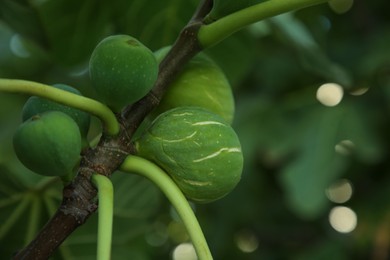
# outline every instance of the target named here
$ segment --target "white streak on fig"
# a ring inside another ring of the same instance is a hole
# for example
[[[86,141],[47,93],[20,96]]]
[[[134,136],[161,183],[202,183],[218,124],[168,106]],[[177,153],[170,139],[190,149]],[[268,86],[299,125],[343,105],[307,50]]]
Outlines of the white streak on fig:
[[[203,182],[199,181],[190,180],[186,179],[182,179],[182,181],[195,186],[211,186],[212,184],[212,182],[206,181]]]
[[[197,131],[194,131],[193,133],[183,138],[170,140],[166,139],[159,138],[163,141],[164,142],[172,143],[185,141],[192,138],[193,137],[197,134]]]
[[[223,152],[231,153],[232,152],[241,152],[241,149],[239,147],[235,147],[233,148],[222,148],[216,152],[201,158],[193,160],[193,162],[199,162],[216,157],[217,156]]]
[[[182,112],[184,113],[180,113],[172,114],[172,116],[188,116],[189,114],[189,116],[193,115],[193,113],[187,112]]]
[[[226,125],[220,122],[214,121],[203,121],[201,122],[197,122],[193,124],[192,125],[192,126],[205,125],[220,125],[224,126]]]

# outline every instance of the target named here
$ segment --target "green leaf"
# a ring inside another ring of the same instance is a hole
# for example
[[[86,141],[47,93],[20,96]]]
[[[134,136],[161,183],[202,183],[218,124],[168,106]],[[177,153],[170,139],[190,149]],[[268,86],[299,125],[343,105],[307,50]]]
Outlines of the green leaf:
[[[126,174],[118,172],[112,176],[112,181],[115,188],[114,191],[114,215],[118,217],[131,219],[135,218],[139,219],[146,218],[156,213],[156,209],[157,209],[162,200],[162,194],[155,185],[148,180],[137,175]]]
[[[112,3],[114,11],[113,20],[118,32],[128,34],[137,38],[152,50],[156,50],[168,45],[172,45],[182,28],[189,20],[199,1],[195,0],[186,1],[174,0],[167,1],[153,0],[148,1],[140,0],[134,0],[129,2],[128,0],[119,0]]]
[[[46,44],[44,32],[41,29],[41,22],[39,17],[35,10],[31,6],[30,1],[24,0],[4,0],[0,2],[0,19],[4,21],[15,31],[31,39],[44,45]]]
[[[148,249],[143,237],[148,231],[151,225],[151,221],[147,218],[130,218],[114,217],[113,224],[113,237],[111,254],[111,259],[121,259],[125,256],[129,258],[133,256],[137,259],[149,259],[152,252]],[[69,238],[60,246],[60,251],[56,253],[55,259],[96,259],[97,231],[97,214],[94,214],[89,218],[88,222],[84,224],[82,228],[75,230]],[[144,246],[144,250],[139,250]]]
[[[110,3],[106,2],[97,2],[93,0],[82,1],[72,0],[58,0],[54,1],[51,0],[42,2],[34,2],[33,7],[36,11],[42,24],[42,29],[45,33],[47,41],[48,47],[53,57],[59,64],[68,65],[73,65],[85,60],[89,56],[97,41],[103,37],[109,26],[108,20],[110,13]]]
[[[350,74],[343,67],[332,61],[317,43],[308,29],[301,21],[295,18],[291,12],[286,14],[280,15],[269,19],[270,24],[273,25],[274,29],[283,36],[283,39],[287,46],[292,47],[296,50],[303,66],[306,70],[318,75],[329,81],[338,83],[345,87],[352,87],[352,79]]]
[[[43,72],[48,64],[48,58],[45,51],[38,45],[24,34],[16,33],[0,20],[0,77],[5,77],[9,78],[14,77],[31,77]]]
[[[325,195],[325,190],[330,183],[336,178],[340,176],[345,168],[345,158],[335,153],[335,145],[339,142],[338,138],[340,131],[340,126],[342,122],[346,117],[344,109],[340,107],[330,109],[326,108],[313,112],[308,122],[308,126],[303,134],[301,152],[296,160],[293,161],[284,168],[280,177],[281,183],[286,191],[287,201],[291,209],[298,215],[304,218],[317,218],[326,208],[328,201]]]
[[[296,257],[293,258],[293,260],[309,260],[316,259],[320,260],[333,259],[340,259],[338,260],[348,259],[348,255],[345,249],[336,241],[328,240],[324,240],[326,241],[321,241],[312,247],[308,250],[306,250],[300,254]]]
[[[248,75],[252,67],[255,63],[256,57],[252,51],[256,43],[256,39],[252,37],[247,31],[242,31],[233,35],[222,42],[216,46],[206,50],[207,54],[209,54],[223,70],[225,74],[233,88],[237,87]],[[237,60],[241,61],[240,62],[240,66],[237,66]],[[226,55],[227,52],[230,55]]]
[[[1,173],[0,176],[1,183],[0,188],[0,220],[2,224],[0,228],[0,251],[4,257],[10,256],[29,242],[47,221],[52,213],[48,210],[46,201],[50,201],[51,205],[54,205],[54,210],[59,205],[60,191],[59,182],[53,182],[51,178],[42,178],[34,183],[36,184],[30,188],[23,186],[21,180],[17,181],[19,176],[0,168]],[[26,172],[24,174],[31,174]]]
[[[378,131],[381,127],[377,117],[378,111],[374,112],[369,110],[369,108],[359,103],[348,102],[346,113],[340,126],[341,130],[339,137],[340,143],[348,146],[340,148],[347,148],[341,152],[346,155],[353,155],[361,162],[367,164],[373,164],[378,163],[382,160],[384,160],[387,148],[386,147],[382,140],[382,136],[378,135]],[[366,96],[362,96],[361,101],[366,98]]]

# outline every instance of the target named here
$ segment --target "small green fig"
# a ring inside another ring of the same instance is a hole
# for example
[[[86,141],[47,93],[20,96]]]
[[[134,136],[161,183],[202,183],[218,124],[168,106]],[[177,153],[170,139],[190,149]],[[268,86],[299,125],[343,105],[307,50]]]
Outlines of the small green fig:
[[[153,87],[158,75],[158,64],[151,50],[149,49],[136,39],[127,35],[114,35],[103,39],[95,48],[90,58],[89,67],[91,82],[99,98],[112,109],[118,113],[125,105],[130,104],[140,99],[148,93]]]
[[[233,120],[235,107],[233,93],[230,85],[225,75],[219,66],[205,54],[201,53],[196,56],[186,64],[181,72],[169,87],[157,108],[152,113],[152,118],[161,113],[176,107],[185,106],[196,106],[205,108],[221,116],[230,124]],[[165,47],[155,53],[157,60],[161,61],[171,47]]]
[[[243,167],[243,157],[239,140],[233,128],[221,117],[207,110],[197,107],[178,107],[162,114],[156,118],[146,132],[135,142],[138,155],[154,162],[168,173],[187,197],[196,202],[205,203],[213,201],[223,197],[233,190],[240,180]]]
[[[49,111],[58,111],[63,112],[70,116],[77,124],[80,130],[82,138],[86,138],[90,125],[90,115],[83,111],[63,105],[53,101],[35,96],[31,96],[26,102],[23,107],[22,112],[22,120],[25,121],[34,116]],[[70,86],[63,84],[54,84],[53,87],[73,93],[81,96],[80,91]]]
[[[64,177],[72,174],[73,169],[77,164],[80,158],[81,146],[81,136],[78,126],[72,118],[63,112],[55,111],[51,111],[33,116],[21,124],[15,133],[13,140],[14,149],[17,156],[24,166],[38,174],[46,176],[59,176]]]

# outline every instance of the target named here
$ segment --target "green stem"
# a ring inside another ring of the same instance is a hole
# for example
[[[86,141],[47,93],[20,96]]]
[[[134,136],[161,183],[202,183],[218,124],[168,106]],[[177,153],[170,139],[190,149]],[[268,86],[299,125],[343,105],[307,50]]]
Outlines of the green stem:
[[[219,42],[235,32],[251,24],[276,15],[314,5],[327,2],[329,0],[270,0],[263,2],[235,12],[209,24],[201,26],[198,35],[198,40],[203,48],[207,48]]]
[[[160,168],[153,163],[140,157],[134,156],[128,156],[120,167],[121,171],[128,172],[133,172],[143,176],[149,179],[158,186],[167,197],[175,208],[187,229],[187,230],[200,260],[208,260],[212,259],[212,256],[200,226],[189,203],[181,191],[170,177]]]
[[[48,85],[31,81],[12,79],[0,79],[0,91],[15,93],[29,94],[38,96],[44,98],[78,109],[85,111],[98,117],[103,123],[106,134],[114,136],[119,133],[120,127],[115,115],[107,106],[93,99],[81,96],[64,90],[58,89]]]
[[[98,230],[97,253],[97,260],[110,260],[111,258],[112,227],[113,221],[113,188],[112,183],[109,178],[99,174],[93,174],[92,177],[92,181],[98,189],[99,210],[98,217]]]

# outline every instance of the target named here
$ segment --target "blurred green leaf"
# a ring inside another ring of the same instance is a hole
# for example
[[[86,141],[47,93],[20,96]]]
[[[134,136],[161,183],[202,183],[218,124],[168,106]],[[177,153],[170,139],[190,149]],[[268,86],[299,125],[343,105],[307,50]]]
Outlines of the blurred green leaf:
[[[116,27],[116,32],[129,34],[137,38],[147,46],[154,51],[164,46],[172,44],[183,27],[191,17],[193,12],[199,1],[195,0],[191,0],[185,2],[178,0],[165,1],[153,0],[148,1],[136,0],[130,2],[126,0],[118,0],[113,3],[114,13],[113,20]]]
[[[2,169],[0,175],[1,181],[0,192],[0,220],[2,223],[0,230],[0,251],[4,257],[10,256],[31,241],[31,240],[53,213],[47,207],[47,202],[54,204],[54,211],[59,204],[60,192],[60,182],[52,178],[41,178],[35,182],[35,186],[23,186],[21,180],[11,172],[7,172]],[[29,174],[27,171],[25,174]]]
[[[151,215],[155,214],[161,201],[162,194],[156,186],[148,180],[137,175],[120,172],[112,176],[112,181],[115,188],[114,193],[115,202],[114,215],[123,218],[136,218],[138,219],[147,218]]]
[[[317,43],[311,34],[303,23],[297,19],[296,20],[291,12],[286,14],[280,15],[269,19],[269,21],[280,34],[282,34],[284,42],[291,48],[294,48],[301,60],[302,64],[305,68],[305,69],[322,77],[327,81],[339,83],[344,87],[350,88],[352,85],[352,78],[346,70],[338,64],[330,60],[329,58]]]
[[[45,35],[41,29],[41,22],[39,17],[29,1],[23,0],[4,0],[0,2],[0,19],[4,21],[15,31],[16,31],[22,35],[40,43],[40,44],[45,45],[46,43]]]
[[[72,65],[85,60],[89,55],[98,40],[102,38],[105,32],[108,30],[110,13],[110,4],[107,2],[98,2],[91,0],[84,1],[70,0],[60,0],[58,1],[53,1],[35,2],[33,7],[36,11],[42,24],[42,29],[45,33],[46,38],[48,43],[48,47],[54,59],[61,65]]]
[[[14,32],[0,20],[0,77],[33,77],[38,74],[42,73],[45,68],[48,64],[48,58],[43,50],[34,42],[20,34]]]
[[[125,256],[130,258],[135,257],[134,259],[151,259],[146,250],[142,251],[136,246],[128,246],[135,244],[140,246],[144,243],[144,246],[147,247],[145,242],[139,243],[143,238],[149,227],[150,223],[149,219],[138,219],[134,218],[132,219],[115,217],[113,223],[112,259],[121,259]],[[97,214],[94,214],[82,228],[76,230],[68,240],[64,243],[56,254],[59,259],[96,259],[97,233]]]
[[[233,88],[237,88],[240,83],[248,76],[251,71],[251,69],[255,62],[255,57],[252,51],[256,45],[256,41],[247,31],[243,31],[235,34],[219,44],[206,51],[217,63],[221,67],[228,79]],[[240,61],[240,66],[237,66],[237,61]],[[235,50],[241,50],[238,52]],[[230,55],[226,55],[227,52]]]
[[[325,260],[330,259],[345,260],[349,259],[348,255],[345,251],[340,245],[339,243],[330,241],[321,241],[316,245],[293,259],[298,260],[310,260],[314,258],[318,260]]]
[[[305,218],[314,218],[319,216],[326,208],[328,201],[325,195],[325,190],[335,178],[339,177],[345,168],[345,159],[335,153],[335,145],[339,142],[338,138],[340,130],[340,126],[345,117],[345,109],[338,107],[330,109],[322,109],[311,111],[306,129],[302,134],[300,152],[295,159],[284,168],[281,174],[281,183],[287,192],[286,197],[291,209],[299,215]]]

